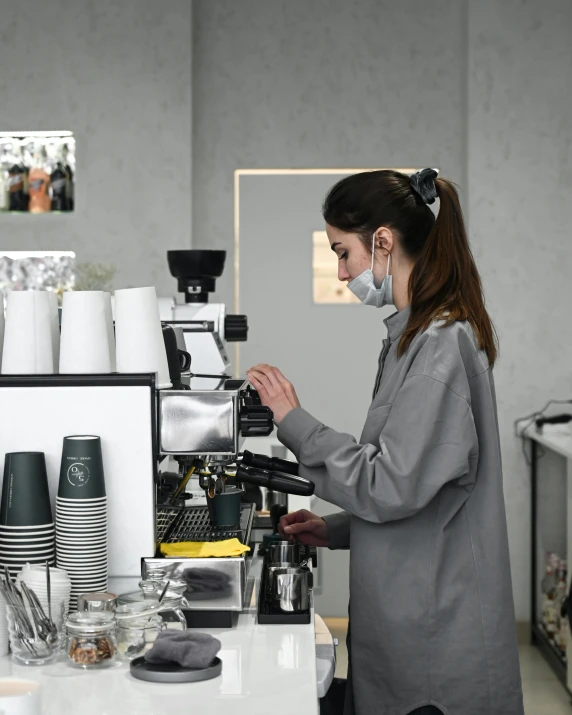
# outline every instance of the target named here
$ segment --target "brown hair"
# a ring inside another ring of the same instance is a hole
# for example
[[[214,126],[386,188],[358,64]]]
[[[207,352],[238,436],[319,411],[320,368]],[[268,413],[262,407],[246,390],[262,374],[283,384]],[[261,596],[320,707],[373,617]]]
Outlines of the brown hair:
[[[412,187],[408,176],[397,171],[382,170],[355,174],[343,179],[332,188],[325,199],[322,212],[326,223],[343,231],[357,233],[366,247],[371,250],[372,235],[381,226],[386,226],[396,232],[405,253],[415,261],[409,282],[411,314],[398,348],[399,356],[407,350],[416,334],[427,329],[434,320],[443,319],[446,326],[458,321],[468,321],[475,333],[479,348],[486,352],[489,364],[493,365],[497,356],[497,338],[492,322],[485,307],[481,280],[470,248],[457,189],[449,180],[439,178],[435,180],[435,186],[440,202],[437,218],[419,194]]]

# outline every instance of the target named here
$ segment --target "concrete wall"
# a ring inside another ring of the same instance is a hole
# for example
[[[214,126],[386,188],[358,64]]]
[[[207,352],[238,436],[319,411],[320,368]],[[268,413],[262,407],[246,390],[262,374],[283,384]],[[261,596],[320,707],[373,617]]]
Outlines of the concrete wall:
[[[239,0],[194,0],[193,81],[193,149],[194,203],[193,238],[195,247],[233,248],[233,171],[238,168],[310,168],[436,165],[460,181],[464,175],[465,144],[464,127],[463,4],[450,0],[421,3],[416,0],[311,0]],[[229,303],[232,295],[232,273],[229,269],[219,284],[219,295]],[[261,219],[271,226],[280,216],[267,217],[261,205]]]
[[[512,420],[541,406],[549,397],[570,397],[572,370],[569,356],[572,328],[567,312],[572,299],[569,195],[572,176],[572,57],[571,53],[572,5],[566,0],[484,0],[478,3],[359,0],[348,1],[306,0],[194,0],[193,81],[194,119],[193,165],[194,185],[193,237],[196,246],[233,249],[233,172],[235,168],[435,165],[461,185],[473,243],[500,338],[502,354],[496,371],[517,618],[528,618],[529,534],[528,470],[512,432]],[[219,297],[232,301],[231,271],[220,284]],[[272,226],[281,216],[267,216],[261,204],[260,219],[268,224],[268,240],[272,239]],[[268,320],[272,315],[272,301],[268,301]]]
[[[79,261],[102,261],[119,267],[116,286],[156,284],[161,292],[173,292],[175,285],[167,270],[165,250],[190,246],[191,217],[191,4],[186,0],[118,2],[111,0],[49,0],[40,3],[31,0],[2,4],[2,40],[0,44],[0,130],[57,129],[73,130],[77,141],[76,211],[73,215],[0,216],[0,249],[46,249],[75,250]]]
[[[513,579],[518,617],[528,618],[530,511],[529,479],[519,440],[513,438],[513,420],[542,407],[551,398],[572,399],[572,322],[569,315],[572,302],[572,214],[570,210],[572,172],[572,4],[566,0],[487,0],[470,5],[468,152],[469,191],[472,240],[484,281],[489,305],[499,334],[501,354],[496,373],[507,508],[511,542]],[[549,478],[541,460],[539,475]],[[554,489],[558,489],[557,481],[548,480]],[[565,405],[555,410],[569,411]]]

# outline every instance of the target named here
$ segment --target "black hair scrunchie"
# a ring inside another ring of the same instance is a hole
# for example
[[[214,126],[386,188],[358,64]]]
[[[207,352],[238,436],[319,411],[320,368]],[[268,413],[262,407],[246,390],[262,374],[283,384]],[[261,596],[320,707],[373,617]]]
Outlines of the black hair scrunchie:
[[[425,168],[410,176],[410,184],[413,189],[421,198],[425,204],[432,204],[438,196],[435,180],[438,176],[438,172],[431,168]]]

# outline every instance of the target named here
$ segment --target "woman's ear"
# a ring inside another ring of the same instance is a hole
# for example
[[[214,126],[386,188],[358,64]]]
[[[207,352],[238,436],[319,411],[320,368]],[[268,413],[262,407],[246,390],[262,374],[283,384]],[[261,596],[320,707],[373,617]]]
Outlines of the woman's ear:
[[[387,227],[383,226],[377,229],[375,233],[375,245],[377,249],[382,249],[386,254],[391,253],[395,244],[395,240],[394,235],[392,230]]]

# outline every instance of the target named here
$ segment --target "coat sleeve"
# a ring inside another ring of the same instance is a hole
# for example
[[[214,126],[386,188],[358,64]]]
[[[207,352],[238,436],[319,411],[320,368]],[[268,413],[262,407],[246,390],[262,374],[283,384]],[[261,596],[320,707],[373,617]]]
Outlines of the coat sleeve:
[[[413,375],[404,382],[392,406],[386,422],[375,444],[358,444],[353,437],[325,426],[301,408],[294,409],[280,422],[278,437],[296,456],[301,464],[309,468],[307,476],[315,482],[318,496],[367,521],[381,523],[411,516],[425,507],[446,483],[457,480],[460,486],[471,487],[478,457],[478,442],[471,408],[467,400],[436,379],[425,375]]]
[[[350,521],[351,517],[349,513],[345,512],[340,512],[323,517],[326,523],[328,528],[329,547],[331,550],[350,549]]]

